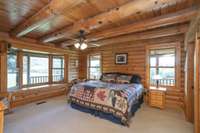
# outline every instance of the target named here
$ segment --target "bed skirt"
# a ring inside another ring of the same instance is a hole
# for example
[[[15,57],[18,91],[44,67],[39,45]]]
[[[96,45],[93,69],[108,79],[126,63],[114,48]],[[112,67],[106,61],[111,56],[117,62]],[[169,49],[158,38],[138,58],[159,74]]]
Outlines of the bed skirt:
[[[85,107],[82,106],[76,103],[72,102],[71,103],[71,107],[78,110],[86,113],[90,113],[90,114],[100,118],[108,120],[113,122],[114,123],[126,126],[129,126],[129,120],[128,121],[124,122],[122,122],[121,118],[117,117],[110,113],[108,113],[101,111]],[[129,119],[133,116],[134,116],[135,112],[140,108],[142,103],[143,103],[143,97],[141,97],[138,101],[138,102],[133,105],[131,109],[131,113],[130,114],[131,116],[129,116]]]

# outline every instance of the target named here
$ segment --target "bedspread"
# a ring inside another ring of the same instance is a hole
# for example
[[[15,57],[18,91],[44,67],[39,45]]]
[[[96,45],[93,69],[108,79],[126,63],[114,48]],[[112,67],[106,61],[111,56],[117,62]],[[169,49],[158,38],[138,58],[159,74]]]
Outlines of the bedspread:
[[[143,86],[140,84],[124,84],[110,83],[99,81],[94,81],[89,81],[83,82],[73,85],[70,92],[70,100],[73,102],[83,106],[86,107],[110,113],[117,117],[121,118],[122,123],[123,122],[127,122],[130,117],[130,114],[132,105],[138,102],[138,100],[142,94],[143,90]]]

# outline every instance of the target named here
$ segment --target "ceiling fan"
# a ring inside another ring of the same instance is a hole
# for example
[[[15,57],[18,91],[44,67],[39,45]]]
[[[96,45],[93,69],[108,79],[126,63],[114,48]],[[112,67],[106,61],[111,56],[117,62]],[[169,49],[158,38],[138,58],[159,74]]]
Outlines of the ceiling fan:
[[[84,30],[80,30],[79,33],[80,34],[76,37],[75,38],[77,39],[72,38],[74,39],[70,38],[70,40],[74,40],[74,44],[73,44],[75,48],[82,50],[84,50],[89,47],[98,47],[101,45],[93,43],[88,41],[85,36],[85,31]]]

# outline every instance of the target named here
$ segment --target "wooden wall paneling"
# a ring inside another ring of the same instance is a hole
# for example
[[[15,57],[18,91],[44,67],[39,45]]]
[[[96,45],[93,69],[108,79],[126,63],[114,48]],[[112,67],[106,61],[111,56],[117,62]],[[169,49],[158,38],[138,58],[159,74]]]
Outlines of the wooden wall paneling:
[[[180,45],[179,49],[180,53],[178,54],[179,58],[185,58],[183,53],[184,49],[183,44],[183,36],[175,36],[173,37],[167,37],[154,39],[150,40],[136,41],[132,41],[121,43],[116,43],[109,45],[102,46],[97,48],[91,48],[80,53],[80,57],[79,59],[80,61],[79,78],[86,78],[87,76],[87,55],[91,54],[100,53],[101,53],[102,57],[102,72],[111,72],[115,71],[129,73],[135,73],[139,74],[142,78],[142,82],[146,88],[148,87],[146,83],[147,78],[146,77],[147,71],[146,66],[148,66],[148,62],[146,62],[146,48],[144,47],[148,46],[158,44],[158,46],[162,47],[162,45],[172,47],[172,45]],[[182,87],[181,86],[182,83],[179,83],[179,86],[175,88],[169,89],[167,92],[166,98],[167,106],[174,107],[179,107],[183,108],[184,106],[184,92]],[[115,62],[115,53],[128,53],[128,64],[126,65],[116,65]],[[184,62],[181,62],[181,60],[185,61],[182,59],[177,61],[179,62],[177,66],[177,67],[180,71],[185,69],[184,68]],[[184,74],[183,77],[179,75],[179,82],[182,81],[184,82]]]
[[[18,51],[17,54],[17,69],[19,76],[18,75],[19,79],[18,77],[19,88],[22,88],[23,86],[23,52],[22,51]]]
[[[23,105],[40,100],[53,97],[62,95],[66,94],[67,88],[68,90],[67,84],[56,84],[52,85],[47,85],[36,87],[25,88],[22,90],[17,91],[12,93],[11,106],[11,108],[14,108]]]
[[[194,55],[194,43],[191,43],[188,45],[187,46],[186,60],[185,65],[185,93],[184,91],[185,97],[184,95],[185,99],[185,115],[187,120],[191,122],[195,121],[194,120],[194,57],[193,59]]]
[[[0,44],[0,52],[1,50],[0,57],[0,92],[6,92],[7,90],[7,44],[3,41],[1,41]]]
[[[87,54],[81,54],[79,57],[79,79],[83,79],[87,78]]]
[[[68,83],[68,79],[69,79],[68,75],[69,71],[69,64],[68,66],[69,60],[69,56],[70,55],[66,54],[64,56],[64,65],[65,63],[64,67],[65,65],[64,74],[64,82],[67,83]]]
[[[195,133],[199,133],[200,131],[200,37],[199,39],[196,35],[195,48],[194,64],[194,87],[195,85],[194,94],[194,121],[195,129]]]

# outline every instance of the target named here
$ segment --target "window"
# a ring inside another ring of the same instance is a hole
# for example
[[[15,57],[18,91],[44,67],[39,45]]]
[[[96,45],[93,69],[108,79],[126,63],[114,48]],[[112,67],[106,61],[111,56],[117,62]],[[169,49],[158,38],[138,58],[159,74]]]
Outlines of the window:
[[[28,53],[23,56],[23,85],[27,85],[40,84],[46,83],[48,82],[49,74],[48,69],[49,71],[49,60],[48,56],[44,55],[32,54]]]
[[[71,55],[73,56],[69,56],[69,60],[68,71],[68,81],[70,81],[70,82],[75,79],[78,79],[79,74],[78,76],[79,66],[79,57],[77,56]]]
[[[88,67],[88,78],[91,79],[99,79],[101,75],[101,57],[98,53],[97,55],[91,55],[89,56]]]
[[[19,79],[18,75],[17,62],[17,54],[14,52],[10,53],[7,55],[7,68],[8,66],[7,73],[7,83],[8,91],[10,91],[15,90],[19,88],[19,82],[18,78]]]
[[[64,80],[64,58],[61,56],[54,56],[53,59],[52,73],[53,79],[52,77],[53,81],[53,82],[62,81]]]
[[[159,75],[160,79],[158,79],[159,81],[159,85],[164,86],[175,86],[175,52],[176,54],[175,49],[170,48],[172,49],[162,49],[150,50],[150,84],[152,85],[156,85],[156,81],[155,79],[156,75]]]

